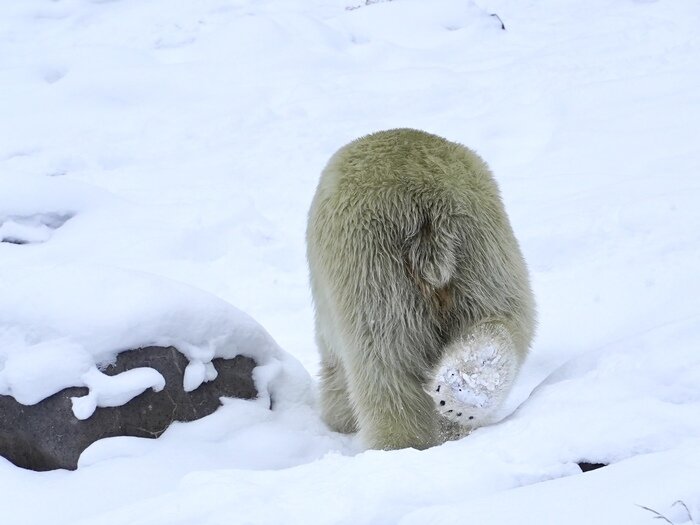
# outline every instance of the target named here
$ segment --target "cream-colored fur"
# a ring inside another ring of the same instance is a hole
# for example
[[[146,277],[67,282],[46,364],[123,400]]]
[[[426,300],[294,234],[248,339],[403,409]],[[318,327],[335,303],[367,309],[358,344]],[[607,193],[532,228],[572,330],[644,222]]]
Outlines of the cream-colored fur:
[[[409,447],[424,448],[442,442],[458,422],[468,428],[489,422],[489,417],[507,394],[533,337],[535,320],[534,305],[526,267],[499,196],[498,188],[486,164],[467,148],[434,135],[408,128],[378,132],[347,144],[332,157],[323,172],[310,210],[307,234],[307,252],[316,317],[316,336],[322,362],[321,399],[323,417],[331,428],[343,432],[359,431],[369,447],[384,449]]]

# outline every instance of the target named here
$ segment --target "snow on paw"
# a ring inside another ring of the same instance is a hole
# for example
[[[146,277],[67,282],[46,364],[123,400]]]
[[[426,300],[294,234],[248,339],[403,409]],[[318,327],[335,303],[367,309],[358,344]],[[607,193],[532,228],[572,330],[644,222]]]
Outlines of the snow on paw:
[[[512,349],[506,340],[490,337],[489,333],[476,333],[465,339],[461,339],[447,347],[426,390],[433,400],[437,410],[442,416],[461,425],[473,428],[487,424],[506,396],[515,375],[516,364]]]
[[[484,416],[490,406],[488,392],[470,387],[469,380],[470,373],[456,366],[447,364],[440,367],[433,381],[429,392],[439,413],[447,419],[465,426],[476,426],[484,420]]]
[[[436,386],[432,396],[439,413],[450,420],[465,425],[469,420],[474,420],[475,416],[471,412],[474,407],[467,406],[459,400],[458,394],[467,387],[461,379],[459,370],[454,368],[444,367],[440,372],[436,378]]]

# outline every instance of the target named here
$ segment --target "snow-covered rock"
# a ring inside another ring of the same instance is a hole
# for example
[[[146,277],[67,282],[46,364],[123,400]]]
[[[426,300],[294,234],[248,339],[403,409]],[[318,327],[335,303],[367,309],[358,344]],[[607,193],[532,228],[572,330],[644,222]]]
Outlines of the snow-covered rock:
[[[184,391],[182,384],[188,360],[175,348],[147,347],[119,353],[114,363],[104,367],[104,371],[92,370],[87,381],[88,388],[70,387],[31,405],[24,405],[9,395],[0,395],[0,455],[21,467],[41,471],[60,468],[75,469],[81,454],[90,445],[99,439],[118,436],[157,438],[175,421],[193,421],[213,413],[221,404],[220,397],[251,399],[257,396],[252,374],[256,363],[251,358],[240,356],[233,359],[215,359],[212,365],[217,373],[216,378],[189,392]],[[156,376],[154,389],[144,392],[143,386],[152,384],[149,376]],[[96,382],[109,384],[98,389],[89,389]],[[75,411],[81,416],[84,411],[86,417],[76,418]],[[145,376],[145,381],[139,382],[139,376]],[[94,409],[98,402],[102,408]]]
[[[219,397],[261,398],[261,402],[284,404],[284,387],[292,388],[292,398],[309,397],[310,379],[301,366],[281,349],[254,319],[212,294],[162,276],[113,264],[98,248],[112,243],[109,230],[140,215],[133,206],[102,190],[61,178],[8,176],[0,179],[0,249],[2,273],[0,284],[0,422],[0,454],[21,466],[39,470],[76,467],[81,452],[96,440],[113,436],[156,437],[174,421],[188,421],[210,415],[220,404]],[[114,251],[134,250],[144,256],[145,252],[128,232]]]
[[[13,269],[0,286],[0,395],[10,395],[21,403],[31,405],[67,387],[86,387],[87,395],[73,399],[73,414],[80,420],[88,419],[96,408],[119,406],[149,388],[159,391],[165,386],[163,376],[151,369],[132,369],[113,376],[106,375],[98,369],[113,361],[120,351],[153,346],[177,348],[188,359],[180,387],[188,392],[197,389],[202,383],[217,378],[211,361],[216,358],[230,359],[239,355],[250,357],[259,365],[273,366],[281,360],[289,359],[262,327],[244,313],[214,296],[188,286],[151,275],[107,266],[87,265],[76,262],[62,265],[36,265]]]

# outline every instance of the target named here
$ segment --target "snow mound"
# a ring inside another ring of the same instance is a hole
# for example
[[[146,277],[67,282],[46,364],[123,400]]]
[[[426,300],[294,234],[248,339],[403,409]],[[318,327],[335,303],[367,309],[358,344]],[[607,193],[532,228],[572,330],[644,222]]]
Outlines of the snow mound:
[[[68,214],[50,213],[38,213],[25,216],[9,216],[0,220],[0,242],[6,242],[14,244],[25,244],[45,242],[51,237],[53,230],[60,228],[68,220],[73,216]]]
[[[252,358],[259,364],[280,371],[281,361],[288,359],[268,334],[250,317],[227,303],[205,292],[161,277],[107,266],[71,263],[64,265],[35,265],[25,269],[14,268],[11,277],[0,284],[0,393],[10,395],[23,404],[34,404],[64,388],[75,386],[89,388],[88,396],[74,400],[73,411],[80,420],[89,417],[97,407],[121,405],[148,388],[159,390],[164,387],[164,378],[151,368],[136,369],[111,377],[101,373],[98,367],[111,363],[120,351],[151,346],[174,346],[189,359],[183,386],[187,392],[196,389],[202,382],[214,379],[217,375],[211,361],[215,358],[232,358],[240,354]],[[262,373],[263,389],[276,376]]]
[[[0,177],[0,223],[12,217],[28,220],[34,217],[34,222],[42,223],[54,229],[63,225],[66,221],[77,213],[118,201],[118,199],[102,189],[83,183],[61,177],[53,177],[7,172]]]

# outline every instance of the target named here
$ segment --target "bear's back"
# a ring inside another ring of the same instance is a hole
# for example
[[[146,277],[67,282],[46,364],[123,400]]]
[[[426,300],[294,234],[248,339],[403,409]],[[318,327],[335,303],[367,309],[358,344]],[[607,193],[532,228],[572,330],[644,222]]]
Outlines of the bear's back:
[[[432,134],[412,129],[396,129],[378,132],[359,138],[342,148],[331,158],[322,174],[318,190],[318,197],[336,210],[354,208],[359,212],[366,213],[383,208],[383,201],[402,201],[409,205],[402,209],[410,209],[425,203],[434,205],[441,203],[455,213],[472,215],[475,205],[483,212],[493,206],[500,207],[500,198],[497,186],[486,164],[476,153],[461,145]]]

